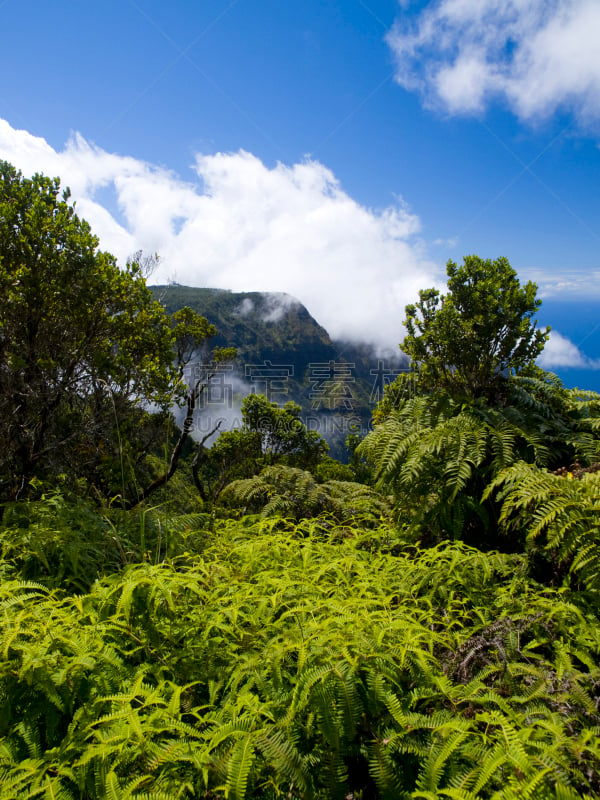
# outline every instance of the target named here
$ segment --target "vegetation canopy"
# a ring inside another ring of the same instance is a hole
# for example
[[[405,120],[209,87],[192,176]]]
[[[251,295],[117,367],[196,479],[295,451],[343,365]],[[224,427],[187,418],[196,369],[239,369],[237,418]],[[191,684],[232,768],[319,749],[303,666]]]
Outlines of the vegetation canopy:
[[[420,369],[396,382],[378,408],[375,427],[361,444],[352,431],[348,466],[329,458],[324,440],[302,423],[300,407],[251,394],[242,404],[243,426],[204,446],[219,425],[193,444],[194,414],[212,373],[234,350],[214,348],[199,365],[191,363],[217,332],[205,318],[187,306],[168,316],[146,289],[139,258],[120,270],[59,191],[58,181],[36,176],[29,181],[0,161],[0,659],[0,800],[522,800],[589,800],[600,797],[600,395],[564,388],[558,379],[533,366],[548,334],[535,330],[535,286],[521,287],[506,259],[488,262],[471,255],[460,269],[450,262],[447,296],[428,289],[408,311],[404,347]],[[178,429],[169,416],[173,401],[185,409]]]
[[[532,316],[541,303],[531,282],[522,287],[507,259],[487,260],[468,255],[462,267],[448,262],[448,294],[440,297],[436,289],[421,291],[419,304],[407,306],[407,335],[400,347],[413,358],[414,372],[400,376],[388,389],[374,416],[376,424],[359,448],[373,466],[378,488],[394,493],[396,512],[425,542],[459,538],[477,547],[522,550],[526,539],[521,530],[506,527],[496,495],[485,490],[503,470],[521,462],[552,469],[568,468],[575,460],[588,467],[600,458],[600,440],[598,436],[599,396],[565,388],[557,377],[540,369],[534,363],[549,334],[537,329]]]
[[[87,480],[106,497],[116,493],[135,497],[145,457],[164,437],[172,403],[190,395],[182,380],[182,366],[196,348],[216,332],[201,316],[183,308],[172,321],[147,289],[139,260],[132,260],[121,270],[113,256],[100,250],[88,224],[77,216],[67,190],[59,197],[59,180],[37,175],[28,180],[6,162],[0,162],[0,441],[0,500],[22,497],[29,493],[32,479],[42,480],[62,474]]]
[[[532,318],[542,302],[536,296],[537,287],[531,281],[522,286],[507,259],[485,260],[471,254],[465,257],[460,267],[450,260],[447,265],[448,293],[442,296],[437,289],[420,290],[418,303],[406,306],[406,321],[407,334],[400,347],[412,360],[418,372],[418,383],[422,390],[447,392],[453,396],[494,398],[500,390],[503,380],[533,364],[543,348],[549,332],[536,329],[536,322]]]

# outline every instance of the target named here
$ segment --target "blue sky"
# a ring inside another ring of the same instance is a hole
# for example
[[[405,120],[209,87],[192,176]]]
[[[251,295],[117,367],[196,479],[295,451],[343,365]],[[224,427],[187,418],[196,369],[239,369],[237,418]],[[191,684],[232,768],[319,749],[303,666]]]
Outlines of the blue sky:
[[[0,0],[0,25],[4,33],[0,57],[0,155],[30,174],[36,170],[61,176],[105,247],[123,259],[138,249],[159,253],[162,263],[152,279],[236,289],[285,291],[297,296],[333,335],[367,339],[385,347],[401,340],[404,304],[415,300],[417,288],[443,284],[445,262],[472,252],[490,259],[505,255],[523,279],[535,278],[548,304],[556,334],[545,365],[594,386],[600,361],[600,337],[594,333],[596,304],[600,299],[600,4],[595,0],[511,0],[365,1],[213,0],[165,3],[154,0],[105,0],[95,3]]]

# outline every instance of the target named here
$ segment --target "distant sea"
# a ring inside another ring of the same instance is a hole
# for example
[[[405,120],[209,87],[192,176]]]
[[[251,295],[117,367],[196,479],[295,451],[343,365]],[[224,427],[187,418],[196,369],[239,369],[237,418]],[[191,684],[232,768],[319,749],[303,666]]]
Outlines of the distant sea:
[[[593,360],[600,360],[600,302],[597,298],[592,300],[562,301],[555,298],[544,300],[537,316],[540,327],[548,325],[563,336],[571,340],[585,356]],[[553,367],[549,369],[558,375],[566,386],[571,388],[575,387],[600,392],[600,369],[562,368]]]

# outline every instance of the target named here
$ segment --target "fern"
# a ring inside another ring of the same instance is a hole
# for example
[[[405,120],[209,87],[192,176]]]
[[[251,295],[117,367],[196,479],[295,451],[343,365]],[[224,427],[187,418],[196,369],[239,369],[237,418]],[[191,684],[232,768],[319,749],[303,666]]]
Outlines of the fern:
[[[554,376],[543,372],[543,376],[518,376],[507,382],[502,402],[493,407],[480,400],[463,406],[446,397],[417,396],[383,404],[375,429],[365,438],[359,449],[373,465],[380,490],[393,492],[400,519],[410,520],[411,527],[418,534],[424,533],[430,542],[446,538],[462,538],[472,543],[517,548],[523,545],[518,536],[510,544],[507,537],[496,538],[498,509],[489,493],[483,494],[485,488],[503,470],[521,461],[543,467],[572,463],[576,458],[588,464],[600,458],[599,396],[565,389]]]
[[[537,585],[528,578],[525,556],[481,552],[457,541],[426,549],[409,542],[388,523],[367,531],[344,524],[344,536],[324,536],[321,527],[256,517],[215,522],[212,538],[202,540],[201,551],[156,564],[137,563],[97,582],[88,594],[70,596],[28,583],[3,581],[0,591],[0,799],[55,796],[103,800],[112,795],[133,800],[244,797],[328,800],[334,797],[519,797],[551,798],[600,793],[600,687],[598,622],[584,596]]]
[[[386,500],[372,489],[361,484],[345,481],[331,480],[319,485],[311,473],[295,468],[279,465],[266,468],[257,476],[247,479],[233,481],[223,491],[222,498],[225,502],[241,505],[249,510],[260,511],[263,517],[287,517],[297,521],[327,515],[337,522],[342,522],[359,517],[364,523],[376,521],[390,513],[390,507]]]
[[[552,557],[556,564],[569,570],[575,581],[580,581],[588,590],[596,592],[600,589],[600,528],[598,524],[598,515],[600,511],[600,473],[595,472],[583,474],[579,480],[569,474],[565,477],[547,472],[523,463],[519,463],[499,474],[486,491],[487,495],[495,494],[502,503],[501,522],[509,529],[517,525],[525,528],[530,548],[544,548]]]

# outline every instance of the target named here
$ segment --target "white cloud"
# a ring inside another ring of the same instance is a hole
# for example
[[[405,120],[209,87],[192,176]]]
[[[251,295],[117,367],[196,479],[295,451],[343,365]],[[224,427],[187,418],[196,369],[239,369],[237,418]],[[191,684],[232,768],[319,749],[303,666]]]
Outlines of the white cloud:
[[[522,282],[533,281],[538,287],[538,294],[542,299],[550,298],[571,299],[584,298],[588,300],[600,298],[600,269],[581,270],[573,269],[567,269],[557,273],[547,269],[527,267],[519,271]]]
[[[343,191],[334,175],[323,164],[310,160],[291,166],[279,164],[270,169],[248,152],[196,156],[197,183],[186,182],[172,172],[129,157],[109,154],[75,134],[60,153],[45,142],[0,120],[0,156],[31,176],[36,171],[61,178],[63,186],[70,185],[80,215],[89,221],[103,248],[115,254],[121,262],[138,249],[161,255],[161,261],[151,280],[157,284],[172,278],[183,284],[239,290],[286,292],[298,298],[333,337],[360,339],[380,345],[395,346],[403,337],[404,304],[416,300],[418,289],[440,283],[435,267],[425,256],[418,238],[419,220],[400,202],[379,212],[361,206]],[[112,189],[119,209],[109,211],[94,197]]]
[[[600,114],[600,49],[597,44],[600,27],[600,3],[596,0],[434,0],[414,19],[402,13],[387,38],[397,63],[396,79],[405,88],[422,91],[427,105],[439,106],[451,113],[473,113],[482,111],[493,98],[502,97],[520,118],[530,121],[549,116],[559,109],[573,112],[582,124],[597,124]]]
[[[254,303],[251,298],[246,297],[240,304],[236,310],[235,309],[235,314],[241,316],[246,316],[251,313],[254,309]]]
[[[445,248],[446,249],[451,248],[455,248],[459,242],[458,237],[450,237],[448,238],[437,238],[433,240],[432,244],[436,246]]]
[[[292,307],[298,307],[297,300],[289,295],[284,293],[270,293],[267,298],[264,321],[274,323],[279,321]]]
[[[553,329],[541,355],[537,361],[540,367],[547,370],[568,368],[591,369],[600,369],[600,360],[592,360],[582,353],[574,343]]]

